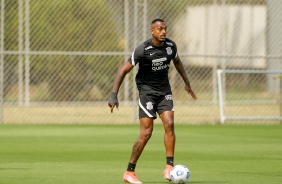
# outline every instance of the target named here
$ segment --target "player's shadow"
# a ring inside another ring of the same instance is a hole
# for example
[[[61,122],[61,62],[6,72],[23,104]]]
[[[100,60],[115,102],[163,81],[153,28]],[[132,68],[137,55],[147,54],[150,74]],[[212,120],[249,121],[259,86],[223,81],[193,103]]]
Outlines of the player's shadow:
[[[190,181],[192,182],[188,181],[189,184],[193,183],[191,184],[195,183],[193,184],[197,184],[200,183],[198,184],[203,183],[227,183],[223,181]]]
[[[0,168],[0,170],[26,170],[28,168]]]
[[[223,181],[190,181],[187,183],[192,184],[197,184],[212,183],[227,183]],[[149,184],[153,184],[158,183],[159,184],[164,183],[168,184],[168,182],[167,181],[159,182],[149,182],[145,181],[144,183]],[[170,181],[169,184],[172,184]]]

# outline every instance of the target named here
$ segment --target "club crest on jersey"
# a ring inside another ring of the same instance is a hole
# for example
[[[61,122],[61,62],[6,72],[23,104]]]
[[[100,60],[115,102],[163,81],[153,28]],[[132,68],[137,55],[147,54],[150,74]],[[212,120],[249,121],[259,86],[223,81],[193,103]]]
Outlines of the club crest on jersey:
[[[153,103],[152,102],[148,102],[146,103],[146,107],[148,110],[152,110],[153,108]]]
[[[173,100],[173,99],[172,95],[166,95],[165,98],[167,100]]]
[[[171,47],[167,47],[166,50],[167,50],[167,54],[170,55],[172,54],[172,50]]]

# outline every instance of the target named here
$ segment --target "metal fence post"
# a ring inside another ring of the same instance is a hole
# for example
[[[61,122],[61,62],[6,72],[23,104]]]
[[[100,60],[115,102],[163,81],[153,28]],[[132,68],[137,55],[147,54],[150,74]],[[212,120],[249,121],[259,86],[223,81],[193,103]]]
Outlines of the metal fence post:
[[[5,0],[1,0],[1,27],[0,44],[0,49],[1,53],[0,58],[0,123],[4,122],[3,121],[3,110],[4,98],[3,100],[4,94],[3,95],[4,91],[4,30],[5,18],[4,14],[5,8]]]
[[[26,0],[25,3],[25,52],[26,50],[25,57],[25,105],[28,106],[29,106],[30,98],[30,52],[30,27],[29,29],[30,23],[29,13],[30,11],[29,0]]]

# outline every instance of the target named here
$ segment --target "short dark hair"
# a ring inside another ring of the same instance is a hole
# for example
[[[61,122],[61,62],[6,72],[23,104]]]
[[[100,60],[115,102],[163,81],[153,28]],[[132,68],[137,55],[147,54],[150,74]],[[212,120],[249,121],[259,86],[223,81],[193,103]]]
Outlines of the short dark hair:
[[[158,19],[154,19],[151,24],[153,24],[157,22],[164,22],[164,20],[159,18]]]

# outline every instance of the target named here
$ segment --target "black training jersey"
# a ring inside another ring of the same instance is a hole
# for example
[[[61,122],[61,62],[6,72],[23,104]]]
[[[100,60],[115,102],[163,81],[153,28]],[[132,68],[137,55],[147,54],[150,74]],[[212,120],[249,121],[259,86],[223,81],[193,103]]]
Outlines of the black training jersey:
[[[136,81],[137,87],[140,93],[144,93],[161,94],[171,93],[171,90],[168,78],[168,74],[170,63],[173,58],[177,57],[177,48],[175,43],[171,39],[166,39],[164,44],[162,47],[158,47],[154,46],[151,38],[137,47],[132,54],[132,55],[128,60],[131,64],[135,66],[139,63],[139,67],[138,72],[136,76]]]

